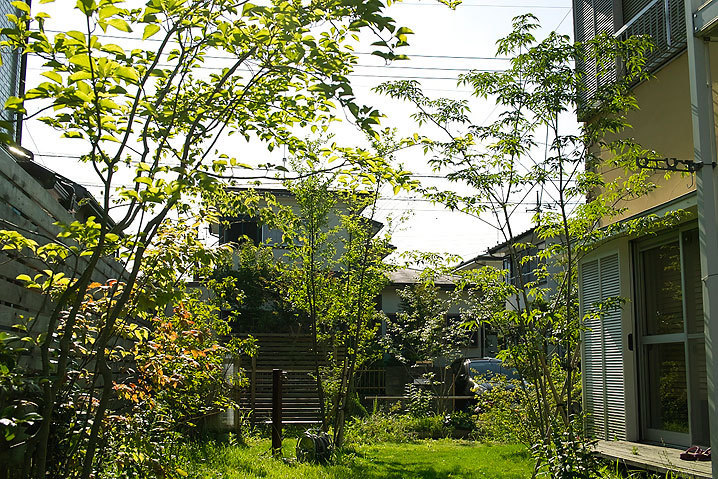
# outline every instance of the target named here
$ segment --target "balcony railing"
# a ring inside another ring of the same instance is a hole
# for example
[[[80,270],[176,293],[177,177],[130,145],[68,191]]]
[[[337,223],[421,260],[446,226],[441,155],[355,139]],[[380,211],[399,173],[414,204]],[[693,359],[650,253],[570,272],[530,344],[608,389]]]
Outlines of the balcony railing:
[[[686,47],[686,34],[684,10],[684,0],[653,0],[634,17],[615,33],[616,39],[625,40],[632,36],[645,35],[651,37],[653,44],[653,50],[647,55],[646,66],[648,71],[654,71],[660,67]]]
[[[652,0],[614,34],[615,38],[624,41],[633,36],[649,36],[653,44],[652,50],[646,54],[646,71],[654,72],[686,48],[686,32],[684,12],[684,0]],[[588,120],[597,104],[597,93],[601,86],[612,84],[622,73],[622,68],[620,64],[616,65],[616,70],[610,69],[599,74],[596,60],[586,59],[578,61],[577,66],[584,74],[584,89],[580,93],[578,114],[580,120],[584,121]],[[584,23],[593,16],[582,11],[584,24],[579,25],[584,30],[582,37],[589,40],[597,31],[605,31],[607,26],[602,24],[603,29],[593,26],[593,31]],[[589,14],[596,14],[593,10],[588,10]],[[573,5],[583,5],[579,2]]]

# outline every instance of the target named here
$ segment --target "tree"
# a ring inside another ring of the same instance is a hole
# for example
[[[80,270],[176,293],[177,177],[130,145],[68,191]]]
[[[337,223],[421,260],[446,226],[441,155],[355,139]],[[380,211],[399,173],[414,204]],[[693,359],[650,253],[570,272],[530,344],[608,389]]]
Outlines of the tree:
[[[498,41],[497,54],[512,58],[505,72],[469,72],[460,76],[459,84],[471,87],[474,97],[494,100],[501,111],[498,120],[487,125],[472,122],[466,101],[427,98],[416,81],[385,83],[377,89],[393,97],[409,101],[416,107],[415,120],[437,126],[444,136],[440,139],[424,138],[425,151],[433,154],[429,161],[438,169],[449,166],[448,180],[472,187],[476,195],[427,189],[427,195],[435,201],[486,220],[504,236],[514,277],[497,282],[496,272],[475,278],[477,289],[492,290],[481,316],[496,330],[516,339],[500,354],[506,363],[517,368],[529,385],[522,391],[534,437],[533,449],[537,460],[535,473],[544,472],[552,477],[589,477],[586,460],[590,455],[582,440],[579,389],[580,335],[585,320],[579,316],[576,281],[578,260],[599,240],[620,231],[629,231],[672,218],[629,221],[603,228],[603,221],[620,213],[619,200],[641,196],[653,188],[646,172],[636,169],[636,158],[657,155],[628,140],[605,140],[628,127],[624,112],[637,107],[628,87],[647,76],[642,70],[648,40],[637,37],[623,43],[603,35],[584,44],[573,44],[568,37],[552,33],[539,42],[532,33],[537,27],[535,16],[526,15],[515,18],[512,33]],[[533,217],[536,242],[517,240],[515,211],[537,191],[550,198]],[[588,99],[582,72],[574,67],[582,62],[598,65],[599,91]],[[566,130],[562,119],[580,109],[591,111],[592,122],[583,124],[577,133]],[[598,313],[617,306],[618,297],[599,306]],[[612,169],[624,173],[611,180],[601,172]],[[616,64],[621,64],[621,74],[616,78]],[[525,276],[526,264],[536,264]],[[545,249],[537,249],[538,242],[545,242]],[[514,307],[503,307],[510,300]]]
[[[251,216],[267,227],[282,230],[282,255],[275,260],[285,288],[282,302],[293,305],[301,317],[306,319],[313,338],[314,376],[319,399],[322,428],[327,431],[331,424],[334,434],[335,447],[341,447],[348,405],[353,392],[356,371],[372,354],[369,340],[374,336],[379,320],[375,300],[386,281],[386,272],[390,266],[382,261],[389,252],[388,236],[378,235],[373,218],[382,179],[377,177],[377,171],[387,175],[390,170],[385,158],[376,154],[373,169],[355,169],[351,173],[312,175],[284,184],[293,197],[295,206],[284,205],[270,192],[260,194],[251,189],[212,196],[207,202],[218,217]],[[306,165],[294,160],[297,171],[307,171]]]
[[[388,350],[397,360],[406,365],[411,365],[419,361],[432,360],[443,357],[451,360],[458,356],[462,348],[466,347],[469,341],[468,332],[463,326],[464,321],[460,317],[450,318],[447,314],[454,299],[453,297],[442,298],[440,288],[433,284],[426,282],[408,286],[398,292],[401,301],[400,309],[395,318],[388,318],[386,322],[386,334],[384,339]]]
[[[297,310],[287,292],[290,288],[289,279],[274,256],[272,247],[264,244],[255,246],[251,241],[243,241],[235,246],[235,264],[225,264],[211,275],[218,286],[217,293],[222,303],[223,311],[228,317],[234,333],[284,332],[297,331],[308,326],[307,318]]]
[[[45,477],[53,443],[52,432],[65,392],[68,368],[73,356],[73,337],[83,329],[82,310],[97,274],[97,265],[118,255],[128,274],[109,289],[102,322],[90,350],[93,366],[87,370],[87,384],[100,386],[87,389],[91,428],[79,434],[76,451],[83,451],[75,469],[62,474],[91,477],[105,418],[113,400],[113,359],[106,354],[120,322],[127,318],[146,253],[169,215],[184,214],[192,209],[191,196],[218,187],[218,179],[248,166],[215,150],[231,133],[264,141],[270,150],[280,143],[291,153],[307,150],[300,129],[332,120],[334,102],[347,109],[358,126],[368,130],[377,123],[378,111],[356,103],[347,77],[356,58],[348,47],[356,34],[365,29],[379,36],[379,56],[394,58],[393,49],[406,43],[408,29],[397,28],[380,1],[319,0],[303,3],[276,0],[261,6],[244,1],[220,0],[149,0],[142,8],[125,8],[116,0],[80,0],[70,12],[85,28],[51,35],[46,27],[52,20],[43,12],[32,13],[27,2],[13,2],[22,15],[10,17],[15,27],[6,31],[2,45],[44,58],[45,81],[28,89],[22,98],[10,98],[5,107],[29,118],[37,118],[85,147],[81,160],[91,167],[105,191],[100,202],[105,213],[112,208],[120,214],[114,222],[108,215],[64,226],[63,237],[40,253],[55,252],[46,277],[27,283],[32,286],[41,280],[52,285],[42,290],[53,295],[53,310],[37,345],[41,359],[42,392],[39,429],[27,442],[35,477]],[[132,49],[104,41],[102,33],[114,29],[124,33],[141,32],[142,48]],[[16,245],[15,232],[3,232],[3,245]],[[223,66],[215,72],[208,60],[220,56]],[[83,260],[76,270],[68,265],[75,257]]]

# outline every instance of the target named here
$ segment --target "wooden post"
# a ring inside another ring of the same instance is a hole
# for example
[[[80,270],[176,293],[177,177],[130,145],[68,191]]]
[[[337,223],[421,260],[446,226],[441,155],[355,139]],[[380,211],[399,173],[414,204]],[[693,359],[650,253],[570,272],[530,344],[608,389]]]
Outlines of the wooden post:
[[[241,357],[234,358],[232,372],[233,396],[236,403],[236,408],[234,409],[233,420],[234,431],[241,436],[241,420],[240,422],[242,393],[240,389],[234,381],[236,380],[241,370]]]
[[[253,415],[255,413],[256,403],[256,368],[257,370],[256,354],[252,356],[251,362],[250,383],[250,407]]]
[[[281,457],[282,453],[282,381],[283,371],[279,369],[273,369],[273,384],[272,417],[272,453],[275,458]]]
[[[453,370],[451,370],[451,382],[450,393],[452,397],[452,405],[451,412],[454,412],[456,409],[456,385],[456,375],[455,375]]]

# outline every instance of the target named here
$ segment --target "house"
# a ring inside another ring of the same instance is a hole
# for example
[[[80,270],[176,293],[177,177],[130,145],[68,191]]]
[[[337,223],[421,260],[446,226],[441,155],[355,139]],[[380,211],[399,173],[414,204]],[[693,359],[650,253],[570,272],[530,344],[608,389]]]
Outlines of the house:
[[[716,1],[668,0],[573,0],[576,41],[587,40],[603,32],[625,39],[633,35],[651,35],[655,47],[645,65],[654,76],[634,86],[633,92],[641,109],[628,113],[628,123],[634,127],[625,133],[644,146],[671,160],[651,165],[666,168],[678,167],[684,171],[665,178],[665,171],[656,171],[652,178],[659,187],[646,196],[623,203],[626,213],[603,224],[680,210],[687,212],[677,224],[650,235],[618,236],[606,240],[583,258],[579,267],[579,295],[582,314],[590,312],[597,301],[618,296],[626,300],[622,307],[608,311],[602,319],[589,319],[583,339],[582,356],[584,406],[589,434],[598,439],[640,442],[685,447],[694,444],[710,447],[710,424],[717,428],[718,417],[709,415],[709,393],[704,326],[704,305],[701,266],[701,249],[715,255],[717,243],[707,244],[699,231],[698,211],[701,205],[696,186],[701,180],[692,161],[706,161],[696,143],[699,139],[694,116],[702,107],[696,107],[694,83],[702,90],[708,82],[696,81],[694,48],[703,48],[715,70],[718,66],[718,49],[693,39],[718,5]],[[596,76],[593,64],[580,65],[586,75],[587,101],[599,82],[612,80]],[[715,143],[716,135],[713,126],[708,130],[709,135],[708,143]],[[713,105],[710,99],[701,103],[707,110]],[[693,10],[686,12],[684,2]],[[591,121],[584,115],[580,120]]]
[[[381,292],[379,304],[380,309],[390,320],[395,318],[403,309],[401,290],[414,287],[426,280],[422,275],[422,270],[410,268],[401,268],[388,274],[389,281]],[[400,396],[404,394],[406,384],[414,379],[410,370],[410,365],[400,365],[386,354],[382,368],[385,377],[384,382],[383,393],[371,390],[370,384],[360,383],[360,397],[363,388],[366,395],[380,395],[384,393],[389,396]],[[473,358],[493,357],[497,351],[496,335],[494,335],[481,326],[480,330],[466,330],[466,341],[462,348],[455,352],[462,357]],[[438,299],[444,301],[451,301],[445,315],[447,320],[455,320],[460,318],[464,305],[453,296],[456,278],[451,275],[441,274],[432,278],[433,285],[437,288]],[[438,357],[432,359],[432,366],[441,372],[454,358]],[[386,335],[386,324],[382,323],[381,335]]]
[[[309,327],[300,325],[276,325],[271,331],[247,328],[240,325],[237,331],[241,334],[251,334],[258,342],[258,352],[246,369],[250,378],[249,391],[242,398],[244,408],[254,410],[257,420],[266,417],[270,398],[267,394],[271,370],[277,367],[289,371],[288,382],[303,396],[295,398],[310,406],[302,410],[298,408],[285,411],[285,415],[292,421],[316,420],[317,415],[316,390],[308,379],[314,372],[314,356],[311,352],[312,344]],[[271,247],[275,261],[289,261],[282,231],[263,223],[259,216],[224,216],[221,222],[210,226],[212,233],[216,235],[220,244],[250,242],[256,245],[263,244]],[[406,367],[392,362],[387,359],[368,366],[357,374],[356,389],[360,397],[390,395],[399,396],[403,394],[407,383],[412,379]],[[376,306],[389,317],[395,317],[401,310],[400,290],[421,283],[421,271],[405,268],[388,273],[388,282],[376,299]],[[467,357],[481,357],[495,354],[495,336],[485,336],[483,331],[467,332],[467,347],[460,352]],[[295,195],[286,188],[252,188],[252,193],[271,195],[278,204],[298,212],[299,208]],[[442,298],[447,299],[455,286],[452,277],[440,276],[433,280]],[[340,214],[348,212],[348,207],[339,199],[334,209],[329,215],[327,230],[338,226]],[[377,221],[366,218],[366,225],[375,236],[384,225]],[[459,318],[461,305],[454,303],[448,313],[449,317]],[[447,364],[446,358],[437,358],[436,364],[441,370]],[[380,334],[385,334],[386,324],[382,322]],[[334,256],[341,256],[341,243]],[[248,188],[240,188],[234,191],[242,193]]]
[[[273,247],[275,259],[280,259],[286,255],[287,251],[283,242],[283,234],[281,230],[263,223],[259,217],[247,215],[223,216],[220,223],[210,224],[210,232],[217,236],[220,244],[237,243],[245,239],[256,245],[265,244]],[[262,195],[271,195],[280,207],[287,207],[296,213],[299,211],[299,205],[295,196],[292,192],[284,188],[276,187],[238,187],[234,188],[228,188],[228,192],[239,194],[250,191]],[[328,216],[327,230],[336,228],[340,221],[340,214],[349,214],[348,205],[339,200],[332,212]],[[361,217],[366,220],[366,226],[371,229],[373,235],[377,235],[384,225],[380,222],[373,219]],[[341,249],[337,249],[337,257],[341,256]]]
[[[285,315],[264,315],[254,322],[248,310],[244,315],[240,314],[238,324],[233,325],[234,333],[242,336],[251,334],[258,344],[257,354],[237,367],[245,369],[249,378],[249,386],[238,398],[243,410],[253,412],[252,419],[256,421],[267,420],[271,411],[272,369],[281,369],[287,372],[285,383],[287,390],[283,411],[284,421],[300,424],[313,424],[319,420],[319,394],[314,376],[316,356],[320,358],[320,366],[328,365],[324,359],[328,354],[313,355],[314,340],[308,318],[300,313]],[[282,262],[293,262],[282,230],[264,222],[260,216],[251,214],[237,215],[224,214],[217,223],[210,225],[211,234],[216,235],[220,244],[240,244],[247,241],[255,245],[263,244],[271,248],[271,261]],[[378,234],[384,224],[351,211],[350,206],[338,196],[336,203],[328,214],[327,223],[321,227],[322,232],[337,231],[337,235],[317,260],[323,262],[323,274],[340,275],[340,265],[335,263],[343,253],[343,242],[348,234],[339,227],[342,215],[358,214],[361,228],[365,226],[372,235]],[[281,208],[286,208],[300,214],[300,205],[295,194],[284,188],[242,187],[228,189],[229,194],[259,195],[258,203],[259,207],[271,204],[275,214]],[[255,300],[255,308],[261,312],[274,313],[277,308],[270,304],[275,298],[268,301],[263,297]],[[220,419],[221,427],[236,427],[239,415],[230,411]],[[383,385],[383,372],[372,376],[373,380],[362,384],[376,388]],[[241,258],[235,254],[234,270],[239,270]],[[343,351],[329,351],[338,356],[343,355]],[[274,318],[267,328],[267,318]],[[235,311],[243,306],[236,305]]]
[[[495,256],[487,252],[488,253],[477,255],[468,260],[462,262],[455,267],[456,271],[465,271],[483,268],[486,266],[502,269],[504,264],[504,258],[500,256]]]
[[[553,238],[546,239],[539,237],[536,227],[532,227],[527,230],[517,234],[513,237],[490,248],[484,253],[461,263],[454,269],[458,272],[475,270],[487,266],[504,271],[505,281],[519,289],[528,286],[527,290],[535,289],[541,291],[546,302],[550,301],[553,294],[556,290],[555,277],[560,271],[560,267],[552,262],[547,263],[545,259],[541,257],[541,252],[555,243],[559,239]],[[483,326],[482,331],[485,341],[489,340],[492,346],[493,352],[485,356],[494,357],[499,348],[499,339],[497,335],[491,332],[487,326]],[[514,295],[507,298],[504,307],[508,310],[518,310],[522,308],[524,299],[521,295]],[[501,338],[503,342],[509,338]]]

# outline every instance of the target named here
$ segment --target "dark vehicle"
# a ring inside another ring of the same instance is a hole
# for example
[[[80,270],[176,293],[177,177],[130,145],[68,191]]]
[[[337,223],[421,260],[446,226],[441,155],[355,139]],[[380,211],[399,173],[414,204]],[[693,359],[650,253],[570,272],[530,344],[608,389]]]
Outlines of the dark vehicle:
[[[513,389],[516,383],[510,382],[506,383],[507,381],[521,381],[520,375],[516,369],[503,366],[501,360],[493,358],[486,359],[470,359],[470,376],[479,389],[477,394],[492,389],[496,383],[505,383],[506,389]]]
[[[515,381],[520,381],[520,376],[516,370],[502,365],[501,360],[493,358],[469,359],[457,359],[450,365],[455,377],[455,395],[460,396],[472,396],[472,399],[456,400],[456,410],[467,410],[474,407],[477,403],[476,397],[492,389],[498,384],[502,384],[506,389],[511,390],[515,388]]]

